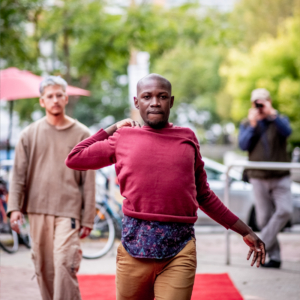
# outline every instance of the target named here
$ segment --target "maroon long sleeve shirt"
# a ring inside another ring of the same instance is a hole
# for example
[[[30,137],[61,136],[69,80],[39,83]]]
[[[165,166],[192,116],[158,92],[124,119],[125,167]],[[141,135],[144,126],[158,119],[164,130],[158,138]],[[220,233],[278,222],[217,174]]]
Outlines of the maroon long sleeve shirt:
[[[235,223],[238,219],[219,199],[210,189],[199,149],[199,145],[195,135],[191,129],[174,126],[170,123],[167,127],[157,130],[147,126],[130,128],[123,127],[110,136],[102,129],[92,136],[79,143],[71,152],[66,159],[66,165],[72,169],[79,170],[97,169],[114,164],[120,185],[121,194],[125,199],[123,205],[123,211],[125,215],[136,218],[150,221],[173,222],[195,223],[197,219],[197,211],[198,207],[213,219],[228,229]]]

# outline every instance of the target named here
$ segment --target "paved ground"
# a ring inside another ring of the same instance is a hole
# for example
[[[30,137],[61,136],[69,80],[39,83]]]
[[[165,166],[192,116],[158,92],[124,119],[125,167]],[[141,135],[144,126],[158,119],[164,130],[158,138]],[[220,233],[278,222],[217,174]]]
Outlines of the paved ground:
[[[207,233],[202,227],[196,232],[198,264],[197,273],[228,273],[239,290],[246,300],[299,300],[300,290],[300,233],[288,233],[280,234],[279,238],[282,249],[283,264],[281,270],[269,270],[253,267],[245,260],[247,248],[244,244],[241,237],[236,234],[231,235],[232,262],[230,266],[225,266],[225,239],[223,234],[219,232],[213,233]],[[1,259],[1,270],[0,277],[1,281],[0,300],[28,299],[33,300],[41,300],[36,281],[34,277],[34,270],[30,258],[30,251],[23,246],[16,254],[10,255],[0,251]],[[96,260],[83,260],[81,265],[80,274],[115,274],[115,259],[118,242],[116,242],[113,249],[103,258]]]

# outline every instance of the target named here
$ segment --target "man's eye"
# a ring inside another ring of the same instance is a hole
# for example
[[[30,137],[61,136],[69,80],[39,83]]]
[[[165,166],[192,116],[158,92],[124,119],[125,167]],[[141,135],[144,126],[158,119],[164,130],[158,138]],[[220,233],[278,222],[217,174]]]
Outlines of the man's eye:
[[[166,99],[168,97],[164,96],[161,96],[162,99]]]
[[[144,96],[144,99],[150,99],[150,96]]]

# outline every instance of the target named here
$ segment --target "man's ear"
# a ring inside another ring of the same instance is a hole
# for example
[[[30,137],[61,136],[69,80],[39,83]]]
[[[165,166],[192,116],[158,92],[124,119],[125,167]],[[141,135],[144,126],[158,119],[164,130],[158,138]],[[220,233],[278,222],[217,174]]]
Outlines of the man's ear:
[[[171,96],[170,108],[172,108],[174,103],[174,98],[175,100],[174,96]]]
[[[137,97],[134,97],[134,104],[137,109],[139,109],[139,106]]]
[[[69,102],[69,98],[67,94],[65,96],[66,98],[65,103],[66,101],[66,106]]]
[[[41,107],[45,108],[44,100],[41,96],[39,99],[39,103]]]

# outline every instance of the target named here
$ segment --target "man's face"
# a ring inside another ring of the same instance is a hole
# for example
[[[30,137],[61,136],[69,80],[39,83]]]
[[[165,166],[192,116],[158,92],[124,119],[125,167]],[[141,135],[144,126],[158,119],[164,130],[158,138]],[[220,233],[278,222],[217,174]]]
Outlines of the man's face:
[[[49,85],[51,86],[47,86],[44,90],[44,92],[39,101],[40,101],[40,105],[45,108],[46,112],[52,115],[57,116],[63,113],[64,113],[64,109],[68,102],[68,97],[64,91],[63,90],[61,86],[57,85]]]
[[[171,96],[171,90],[164,82],[154,78],[145,80],[139,87],[138,86],[137,95],[134,99],[135,106],[139,109],[140,114],[146,125],[151,127],[157,129],[163,128],[168,122],[169,114],[174,102],[174,96]]]
[[[252,103],[252,107],[257,109],[258,113],[260,114],[264,114],[264,113],[268,100],[262,99],[258,99],[253,102]]]

